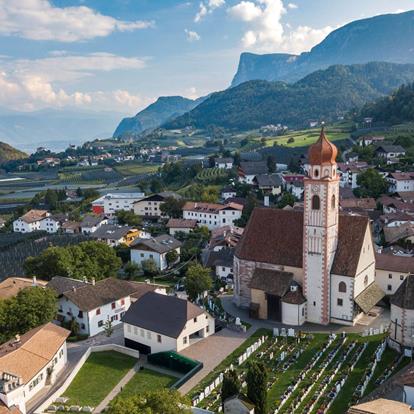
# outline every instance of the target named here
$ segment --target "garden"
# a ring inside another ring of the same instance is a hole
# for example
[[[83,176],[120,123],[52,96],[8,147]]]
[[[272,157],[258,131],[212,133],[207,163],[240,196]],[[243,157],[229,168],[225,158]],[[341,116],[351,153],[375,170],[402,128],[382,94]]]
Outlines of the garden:
[[[305,334],[291,329],[273,333],[268,330],[260,329],[230,355],[211,373],[188,394],[194,405],[217,412],[221,412],[221,400],[220,391],[224,373],[234,370],[241,383],[242,391],[246,386],[246,378],[249,362],[261,362],[268,368],[267,387],[268,411],[273,414],[323,414],[341,414],[346,412],[348,407],[355,404],[410,361],[386,346],[386,335],[382,334],[362,336],[358,334]]]

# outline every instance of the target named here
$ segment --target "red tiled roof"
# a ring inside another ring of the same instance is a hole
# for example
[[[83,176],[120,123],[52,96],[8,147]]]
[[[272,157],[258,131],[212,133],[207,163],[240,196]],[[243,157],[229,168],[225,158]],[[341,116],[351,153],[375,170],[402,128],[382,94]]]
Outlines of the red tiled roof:
[[[414,257],[410,257],[400,256],[388,254],[376,254],[376,269],[386,270],[391,271],[406,273],[414,273]]]
[[[286,210],[262,208],[256,208],[253,212],[241,240],[236,249],[235,255],[240,259],[302,268],[303,264],[303,212],[291,210]],[[339,215],[339,237],[337,249],[331,272],[339,275],[355,276],[364,238],[369,221],[367,217],[357,216]]]

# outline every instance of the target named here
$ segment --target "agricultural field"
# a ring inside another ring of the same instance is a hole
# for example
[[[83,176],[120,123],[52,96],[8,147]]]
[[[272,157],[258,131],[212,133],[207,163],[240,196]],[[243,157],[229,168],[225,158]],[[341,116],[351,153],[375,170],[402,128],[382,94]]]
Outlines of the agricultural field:
[[[128,162],[115,166],[114,169],[120,174],[124,176],[128,176],[144,174],[152,173],[157,172],[160,165],[158,164],[141,163],[135,162]]]
[[[223,178],[227,176],[228,175],[228,171],[224,169],[216,168],[218,167],[215,167],[211,168],[205,168],[203,169],[197,174],[196,179],[199,181],[204,182],[213,181],[216,179]]]
[[[363,337],[356,334],[342,335],[314,334],[304,334],[294,337],[273,337],[270,331],[259,330],[226,359],[196,387],[188,395],[201,408],[207,408],[216,411],[220,405],[219,384],[220,375],[231,366],[235,369],[244,388],[248,361],[262,361],[268,369],[268,412],[274,414],[289,413],[306,414],[316,414],[322,412],[330,414],[345,414],[349,406],[355,404],[406,364],[408,359],[385,346],[385,335],[379,335]]]

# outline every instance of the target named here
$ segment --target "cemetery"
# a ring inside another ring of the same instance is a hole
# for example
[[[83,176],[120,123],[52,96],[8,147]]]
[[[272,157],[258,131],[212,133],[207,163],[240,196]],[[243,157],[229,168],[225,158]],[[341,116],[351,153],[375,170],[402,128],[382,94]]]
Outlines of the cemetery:
[[[259,329],[189,393],[193,406],[208,409],[215,412],[222,412],[220,391],[224,373],[232,369],[236,371],[244,390],[246,386],[245,380],[249,361],[262,361],[268,368],[268,404],[269,414],[320,414],[324,413],[339,414],[346,412],[347,407],[356,403],[406,364],[409,359],[386,347],[386,337],[385,328],[367,331],[362,334],[316,334],[304,333],[294,329],[275,328],[273,332],[265,329]]]

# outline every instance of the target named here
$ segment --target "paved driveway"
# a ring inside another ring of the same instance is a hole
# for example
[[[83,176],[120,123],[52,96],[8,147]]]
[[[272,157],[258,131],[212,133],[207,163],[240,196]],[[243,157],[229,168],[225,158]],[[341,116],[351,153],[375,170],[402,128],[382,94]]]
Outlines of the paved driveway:
[[[204,366],[201,370],[182,386],[179,390],[182,394],[186,394],[196,385],[223,360],[231,353],[243,343],[252,331],[248,333],[241,333],[232,331],[228,329],[223,329],[223,330],[200,341],[181,351],[180,354],[193,359],[203,362]]]

